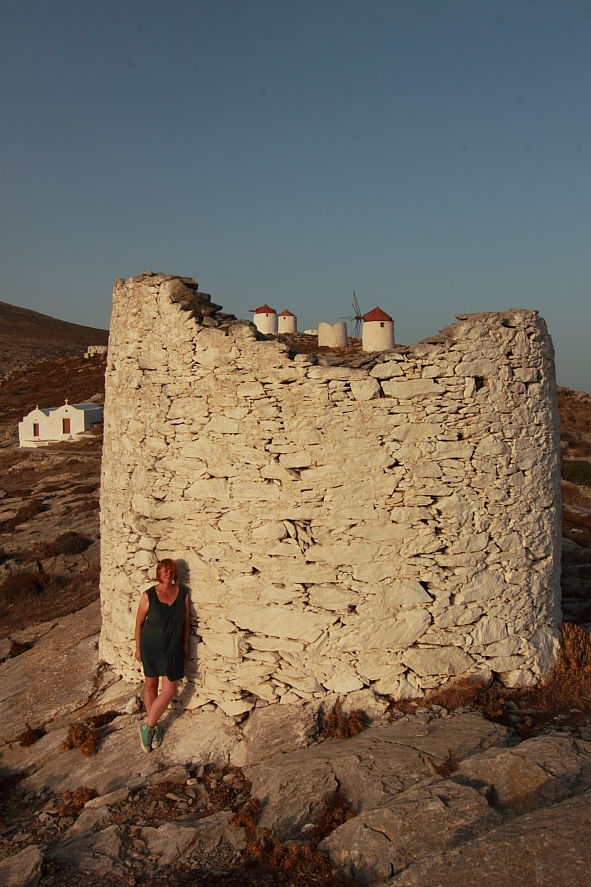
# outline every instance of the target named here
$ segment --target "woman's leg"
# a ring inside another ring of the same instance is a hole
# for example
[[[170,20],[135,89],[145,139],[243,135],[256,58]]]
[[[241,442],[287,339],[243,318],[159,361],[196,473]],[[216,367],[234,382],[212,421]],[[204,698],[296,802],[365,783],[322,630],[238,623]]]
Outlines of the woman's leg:
[[[147,717],[152,706],[158,695],[158,688],[159,678],[153,678],[145,677],[144,682],[144,706]]]
[[[146,708],[147,714],[147,723],[153,728],[170,702],[177,692],[177,681],[171,681],[166,677],[162,677],[162,687],[159,693],[151,704],[150,709]]]

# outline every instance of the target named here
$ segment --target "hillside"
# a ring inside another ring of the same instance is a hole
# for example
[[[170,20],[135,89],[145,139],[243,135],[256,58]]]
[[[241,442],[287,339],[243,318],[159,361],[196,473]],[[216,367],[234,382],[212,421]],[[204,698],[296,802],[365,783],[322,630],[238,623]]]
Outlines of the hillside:
[[[27,309],[22,308],[0,301],[0,381],[18,370],[39,362],[83,353],[89,344],[108,344],[108,331],[70,323]]]

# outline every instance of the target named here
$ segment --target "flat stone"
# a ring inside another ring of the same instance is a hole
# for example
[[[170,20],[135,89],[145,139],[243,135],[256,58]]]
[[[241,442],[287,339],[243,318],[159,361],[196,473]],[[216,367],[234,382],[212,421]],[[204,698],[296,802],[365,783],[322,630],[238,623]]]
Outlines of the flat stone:
[[[444,761],[450,753],[457,761],[483,747],[507,744],[507,729],[487,721],[479,715],[466,714],[459,718],[433,721],[417,735],[416,721],[371,727],[347,740],[330,740],[312,748],[281,755],[246,768],[245,773],[252,782],[252,795],[264,802],[258,825],[273,828],[282,840],[296,838],[304,824],[317,816],[326,797],[338,788],[342,789],[357,811],[369,810],[387,801],[419,781],[432,775],[428,760]]]
[[[158,753],[145,754],[141,747],[138,730],[141,721],[135,717],[123,716],[112,722],[110,726],[112,731],[102,741],[96,755],[84,755],[77,749],[56,748],[56,753],[45,761],[21,783],[24,789],[38,795],[47,788],[57,794],[67,790],[72,791],[81,786],[88,786],[96,789],[100,795],[141,784],[166,766],[164,745]],[[163,722],[165,730],[174,713],[170,712]]]
[[[591,792],[568,799],[550,807],[520,816],[482,836],[445,852],[413,864],[399,875],[380,883],[379,887],[424,887],[431,884],[440,887],[456,887],[473,884],[482,887],[559,887],[588,884],[591,865],[591,843],[589,839],[589,812],[591,801]]]
[[[311,612],[265,607],[244,605],[233,608],[229,615],[232,620],[238,627],[266,635],[289,638],[309,642],[316,640],[324,630],[331,624],[335,617],[322,615]]]
[[[352,381],[350,385],[351,392],[355,400],[360,401],[366,401],[374,399],[381,396],[381,387],[379,383],[376,379],[364,379],[366,380]]]
[[[233,763],[252,764],[268,758],[307,747],[316,731],[320,700],[300,705],[269,706],[252,711],[243,727],[244,743],[238,752],[240,759],[234,754]]]
[[[402,792],[386,804],[361,813],[336,829],[320,845],[319,849],[327,853],[339,871],[368,884],[402,871],[412,862],[456,846],[459,833],[464,841],[478,836],[502,822],[502,816],[492,809],[484,796],[475,789],[450,780],[437,780]]]
[[[333,643],[335,649],[350,651],[368,651],[374,649],[381,649],[394,651],[407,649],[424,634],[431,622],[431,617],[427,611],[419,609],[412,610],[401,610],[398,615],[384,618],[380,622],[360,620],[358,624],[354,623],[348,625],[340,630]]]
[[[74,711],[91,696],[94,690],[94,672],[97,662],[96,646],[100,627],[100,602],[96,601],[87,607],[51,624],[49,630],[41,635],[32,648],[0,664],[0,739],[9,740],[25,730],[27,723],[36,726]],[[68,680],[62,679],[67,674]]]
[[[397,381],[390,381],[386,380],[382,382],[382,389],[387,396],[402,399],[410,398],[427,394],[443,394],[445,388],[431,379],[414,379],[416,380]]]
[[[427,647],[423,648],[412,648],[405,651],[401,656],[403,663],[420,675],[452,675],[461,674],[473,668],[475,662],[467,653],[455,647]]]
[[[0,884],[4,887],[37,887],[40,881],[42,872],[43,854],[42,849],[36,845],[30,845],[0,862]]]
[[[61,840],[57,846],[48,853],[49,858],[73,865],[83,873],[101,876],[116,872],[121,870],[121,853],[122,849],[121,828],[115,825],[111,825],[97,833],[87,833],[81,836]]]
[[[224,863],[228,865],[236,863],[246,845],[245,831],[234,823],[234,814],[228,810],[224,810],[189,825],[174,823],[166,823],[156,828],[150,827],[142,828],[140,835],[145,843],[148,854],[158,858],[157,863],[160,867],[192,858],[202,860],[214,855],[218,859],[222,850],[224,857]]]
[[[493,803],[500,809],[523,813],[544,805],[554,804],[573,792],[578,782],[589,785],[591,778],[591,745],[575,741],[571,737],[552,735],[527,740],[514,748],[502,749],[490,749],[474,755],[460,764],[459,772],[473,784],[487,784],[493,787],[494,797]]]

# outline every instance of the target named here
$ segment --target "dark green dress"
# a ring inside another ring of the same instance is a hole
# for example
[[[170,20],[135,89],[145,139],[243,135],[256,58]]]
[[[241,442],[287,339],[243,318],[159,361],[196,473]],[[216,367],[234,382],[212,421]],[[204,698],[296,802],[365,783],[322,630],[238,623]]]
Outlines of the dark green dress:
[[[172,681],[176,681],[184,677],[183,627],[185,616],[185,601],[188,591],[186,587],[179,585],[179,592],[174,602],[170,605],[161,602],[158,598],[155,587],[148,588],[149,610],[141,630],[140,641],[140,652],[145,676],[153,678],[165,676]]]

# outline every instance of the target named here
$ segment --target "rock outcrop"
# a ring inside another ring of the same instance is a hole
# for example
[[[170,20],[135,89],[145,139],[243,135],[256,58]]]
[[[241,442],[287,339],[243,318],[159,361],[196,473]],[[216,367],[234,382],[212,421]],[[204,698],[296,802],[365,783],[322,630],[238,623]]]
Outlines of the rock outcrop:
[[[554,887],[585,882],[591,859],[591,845],[587,839],[591,777],[591,723],[578,712],[577,726],[568,726],[560,716],[545,726],[543,734],[521,742],[512,728],[491,721],[465,707],[452,713],[441,706],[404,713],[376,708],[368,691],[350,695],[366,713],[369,727],[351,738],[320,741],[317,713],[324,700],[257,709],[239,726],[218,711],[167,712],[162,746],[150,755],[143,754],[138,737],[137,688],[98,664],[95,648],[99,630],[95,603],[85,610],[27,633],[30,647],[0,666],[0,722],[4,728],[0,759],[0,883],[18,887],[60,883],[66,887],[102,881],[125,887],[132,883],[235,885],[269,883],[280,846],[293,862],[299,852],[307,866],[321,858],[326,876],[314,882],[334,885],[352,876],[361,884],[403,886],[483,884],[498,887]],[[97,753],[89,756],[65,742],[71,727],[103,714],[105,723],[98,731]],[[26,681],[15,681],[15,665],[32,680],[46,669],[52,632],[56,638],[55,659],[47,687],[30,692]],[[46,733],[26,747],[17,734],[27,713],[32,727],[44,727]],[[346,815],[330,820],[336,790]],[[19,711],[14,734],[7,728]],[[269,876],[258,878],[256,864]]]

